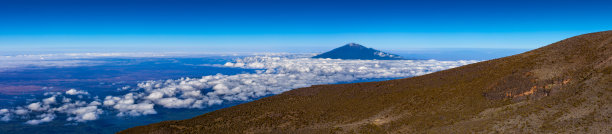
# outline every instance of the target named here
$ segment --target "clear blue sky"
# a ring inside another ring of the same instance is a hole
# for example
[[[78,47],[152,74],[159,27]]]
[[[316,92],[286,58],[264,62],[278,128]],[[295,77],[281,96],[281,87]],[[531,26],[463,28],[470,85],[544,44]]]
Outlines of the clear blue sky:
[[[64,47],[103,48],[122,48],[126,47],[141,48],[223,48],[229,50],[246,49],[263,50],[267,48],[280,50],[302,48],[315,51],[336,47],[349,42],[355,42],[381,49],[446,48],[536,48],[574,35],[597,31],[612,30],[612,1],[566,0],[505,0],[459,1],[423,0],[414,1],[402,0],[395,1],[385,0],[249,0],[242,1],[229,0],[0,0],[0,49],[22,49]]]

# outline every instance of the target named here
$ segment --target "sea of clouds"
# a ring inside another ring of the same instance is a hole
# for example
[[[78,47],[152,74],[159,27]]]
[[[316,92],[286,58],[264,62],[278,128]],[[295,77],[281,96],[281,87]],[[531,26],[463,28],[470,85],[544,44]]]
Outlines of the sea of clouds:
[[[126,93],[122,95],[99,97],[82,90],[73,89],[63,92],[51,92],[45,93],[45,98],[34,101],[26,105],[12,108],[0,109],[0,121],[10,121],[14,119],[26,119],[25,124],[35,125],[56,120],[59,113],[67,116],[67,121],[84,122],[99,119],[102,113],[109,113],[119,116],[138,116],[156,114],[156,107],[171,108],[204,108],[214,105],[221,105],[228,102],[239,102],[250,101],[264,96],[281,93],[288,90],[320,84],[327,84],[377,78],[399,78],[417,76],[477,62],[473,60],[445,61],[427,60],[351,60],[329,59],[316,59],[308,58],[309,55],[290,55],[277,54],[273,55],[262,55],[245,57],[220,65],[201,65],[208,66],[253,69],[257,69],[256,73],[248,73],[232,75],[225,75],[221,74],[205,76],[198,78],[186,78],[140,82],[136,87],[121,88]]]
[[[158,58],[181,57],[196,57],[219,56],[230,56],[247,55],[251,55],[254,53],[214,53],[210,52],[200,53],[171,52],[137,52],[127,52],[125,53],[67,53],[45,54],[29,54],[7,55],[0,55],[0,72],[11,70],[18,70],[30,67],[40,68],[49,67],[66,67],[89,66],[94,66],[103,64],[108,62],[102,60],[96,60],[103,58]]]

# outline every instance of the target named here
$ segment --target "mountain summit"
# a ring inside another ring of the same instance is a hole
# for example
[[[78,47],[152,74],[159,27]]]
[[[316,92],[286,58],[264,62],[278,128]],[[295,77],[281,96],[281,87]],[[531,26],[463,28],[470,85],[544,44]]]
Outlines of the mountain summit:
[[[398,55],[386,53],[372,48],[368,48],[358,44],[354,43],[350,43],[338,48],[337,48],[325,53],[323,53],[313,57],[311,58],[321,58],[342,59],[351,59],[372,60],[399,60],[404,59]]]

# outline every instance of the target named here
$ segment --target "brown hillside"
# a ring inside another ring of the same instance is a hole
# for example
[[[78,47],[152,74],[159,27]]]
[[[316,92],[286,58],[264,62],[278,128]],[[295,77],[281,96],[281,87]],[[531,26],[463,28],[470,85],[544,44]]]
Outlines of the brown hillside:
[[[577,133],[612,133],[612,31],[606,31],[577,36],[534,50],[521,54],[464,66],[417,77],[378,82],[331,85],[321,85],[292,90],[278,95],[208,113],[191,119],[179,121],[167,121],[128,129],[119,133],[446,133],[487,132],[522,133],[551,133],[556,132]]]

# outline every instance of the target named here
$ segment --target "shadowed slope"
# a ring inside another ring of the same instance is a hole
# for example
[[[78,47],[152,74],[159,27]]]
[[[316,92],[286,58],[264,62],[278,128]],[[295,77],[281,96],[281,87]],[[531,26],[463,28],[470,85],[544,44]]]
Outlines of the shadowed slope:
[[[526,53],[464,66],[417,77],[378,82],[330,85],[321,85],[292,90],[281,94],[205,114],[191,119],[179,121],[167,121],[129,129],[119,133],[354,133],[412,133],[433,132],[437,133],[460,132],[565,132],[610,133],[612,129],[611,117],[612,111],[612,30],[573,37]]]

